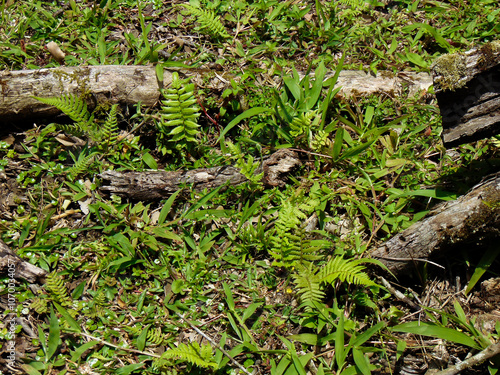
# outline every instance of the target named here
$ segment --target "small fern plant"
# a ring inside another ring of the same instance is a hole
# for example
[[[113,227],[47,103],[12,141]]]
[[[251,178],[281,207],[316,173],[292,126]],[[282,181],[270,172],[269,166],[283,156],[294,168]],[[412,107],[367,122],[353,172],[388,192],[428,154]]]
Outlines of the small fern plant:
[[[189,78],[183,80],[179,79],[179,74],[175,71],[172,75],[172,82],[169,88],[161,91],[164,98],[161,102],[160,116],[160,120],[157,124],[159,132],[157,140],[158,147],[163,155],[172,152],[170,147],[174,146],[178,150],[184,148],[188,148],[197,142],[197,136],[199,133],[197,120],[200,115],[199,108],[197,104],[197,100],[194,95],[194,84],[189,83]]]
[[[98,154],[97,152],[93,152],[88,155],[82,152],[76,158],[70,151],[70,154],[76,163],[66,171],[69,180],[74,181],[78,175],[85,173],[89,169],[90,165],[94,162],[95,158]]]
[[[73,124],[68,125],[56,124],[56,128],[70,134],[77,136],[87,136],[92,144],[96,144],[100,150],[105,150],[116,141],[118,133],[117,117],[118,105],[112,105],[108,113],[106,120],[102,123],[94,119],[94,114],[88,111],[87,105],[83,99],[77,96],[68,94],[58,97],[50,98],[32,97],[43,103],[54,106],[60,110],[72,120]]]
[[[378,285],[370,279],[362,263],[369,262],[374,263],[366,259],[346,259],[341,256],[335,256],[326,263],[323,267],[319,268],[310,263],[308,266],[300,265],[297,266],[297,272],[294,276],[294,281],[303,306],[308,311],[318,307],[325,296],[324,287],[328,285],[334,286],[337,282],[369,287]]]
[[[260,165],[259,161],[255,161],[253,155],[246,155],[242,152],[241,148],[238,144],[234,144],[230,141],[226,141],[226,145],[228,150],[232,156],[233,159],[236,159],[236,167],[240,168],[240,173],[245,176],[254,187],[262,186],[262,179],[264,175],[264,171],[258,173]]]
[[[275,228],[274,232],[271,236],[271,241],[272,247],[269,252],[274,259],[273,265],[278,266],[283,266],[291,268],[300,263],[307,263],[321,258],[319,251],[330,243],[325,240],[312,240],[306,232],[303,224],[308,216],[319,203],[316,199],[307,198],[304,202],[297,202],[289,200],[282,200],[281,207],[278,218],[275,222]]]
[[[202,29],[206,30],[211,35],[220,37],[225,38],[230,38],[230,36],[221,22],[219,18],[215,14],[213,10],[203,9],[200,7],[196,7],[188,3],[180,4],[180,6],[184,7],[189,14],[195,16]]]
[[[172,348],[164,352],[161,357],[154,360],[153,363],[153,368],[159,370],[173,365],[172,360],[176,360],[182,362],[188,362],[203,368],[207,368],[216,369],[218,366],[214,359],[211,346],[207,344],[200,346],[196,341],[188,344],[180,343],[176,348]]]
[[[46,280],[46,289],[50,292],[50,297],[53,301],[57,302],[61,305],[67,307],[72,306],[72,300],[68,293],[64,282],[60,276],[59,276],[55,271],[47,275]]]

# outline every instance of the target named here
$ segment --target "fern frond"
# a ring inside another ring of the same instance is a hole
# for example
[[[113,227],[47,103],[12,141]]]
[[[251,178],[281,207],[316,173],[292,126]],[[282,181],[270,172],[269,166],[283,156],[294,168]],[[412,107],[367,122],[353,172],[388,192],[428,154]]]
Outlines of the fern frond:
[[[117,139],[118,135],[117,113],[118,105],[116,104],[111,106],[111,108],[108,114],[107,118],[105,122],[100,128],[94,129],[93,136],[93,141],[101,143],[101,147],[104,141],[106,146],[110,145]]]
[[[160,141],[164,140],[165,136],[172,137],[167,141],[174,142],[184,141],[190,143],[196,141],[196,136],[199,134],[197,120],[200,114],[198,106],[196,105],[197,101],[194,95],[194,84],[188,84],[188,80],[180,80],[177,72],[172,73],[172,80],[171,87],[166,89],[162,93],[165,99],[162,101],[161,114],[161,120],[159,124],[160,136]]]
[[[317,118],[319,112],[316,110],[311,110],[304,113],[300,113],[294,118],[290,124],[290,134],[295,137],[296,137],[302,134],[306,134],[311,131],[311,126],[313,123],[313,119]]]
[[[75,126],[82,132],[87,132],[93,119],[87,109],[87,105],[84,100],[76,96],[72,95],[61,95],[63,96],[52,98],[45,98],[37,97],[33,96],[33,98],[43,103],[54,106],[60,110],[69,117],[75,122]]]
[[[63,132],[67,134],[70,134],[74,136],[79,137],[85,134],[85,130],[84,130],[79,126],[75,124],[56,124],[55,127]]]
[[[52,298],[57,302],[59,302],[63,306],[72,306],[72,300],[69,296],[64,282],[60,276],[59,276],[55,271],[46,276],[46,287],[51,294]]]
[[[319,303],[324,299],[325,295],[321,289],[320,282],[318,276],[313,269],[313,264],[311,263],[307,268],[302,266],[298,266],[298,274],[294,275],[294,279],[298,294],[302,303],[302,306],[304,306],[306,311],[310,311]]]
[[[188,12],[196,17],[202,28],[207,30],[210,34],[221,37],[226,38],[230,37],[220,20],[215,14],[212,10],[202,9],[198,7],[195,7],[187,3],[183,4],[179,6],[183,6]]]
[[[367,293],[360,291],[354,295],[354,300],[356,304],[370,308],[374,310],[378,310],[378,308],[375,302],[369,297]]]
[[[99,153],[95,152],[85,156],[83,152],[79,155],[78,159],[73,166],[68,169],[67,174],[70,179],[73,180],[79,175],[83,173],[88,172],[89,166],[93,163],[95,155]]]
[[[156,346],[161,345],[165,342],[165,335],[161,332],[161,327],[157,327],[148,331],[146,341],[151,344]]]
[[[359,264],[363,262],[363,260],[344,259],[340,255],[331,259],[321,270],[318,275],[321,282],[332,284],[337,280],[351,284],[370,286],[376,285],[364,271],[365,267]]]
[[[181,360],[186,361],[201,367],[208,368],[217,368],[217,363],[213,359],[212,349],[209,344],[205,344],[202,348],[197,342],[193,342],[188,345],[182,343],[178,345],[178,347],[167,350],[162,356],[162,359],[177,358]]]
[[[260,163],[255,161],[253,155],[245,155],[241,150],[240,146],[231,142],[232,141],[226,140],[226,145],[229,152],[236,161],[235,165],[240,169],[240,173],[246,177],[251,183],[258,186],[261,185],[261,182],[264,175],[263,171],[257,174],[255,172],[259,169]]]
[[[162,370],[164,370],[168,367],[169,367],[173,366],[173,362],[169,360],[161,358],[154,358],[152,362],[152,370],[158,372]],[[170,372],[167,372],[167,374],[170,374]],[[174,372],[175,374],[177,373],[175,372]]]
[[[308,213],[316,207],[317,203],[315,199],[307,199],[298,205],[296,202],[287,201],[283,200],[278,219],[275,223],[275,232],[270,238],[272,246],[270,253],[275,259],[275,265],[283,266],[284,265],[292,265],[296,263],[308,263],[321,257],[318,253],[320,249],[324,247],[325,241],[312,241],[308,238],[304,228],[299,227],[307,217],[306,212]]]
[[[336,0],[340,3],[347,6],[356,7],[361,7],[363,4],[364,6],[364,0]]]
[[[99,290],[96,294],[93,299],[93,302],[97,305],[101,306],[105,306],[106,304],[106,298],[105,294],[103,290]]]
[[[30,303],[30,308],[34,309],[38,314],[43,314],[48,312],[47,301],[46,299],[42,299],[42,298],[37,297],[33,299],[31,305]]]

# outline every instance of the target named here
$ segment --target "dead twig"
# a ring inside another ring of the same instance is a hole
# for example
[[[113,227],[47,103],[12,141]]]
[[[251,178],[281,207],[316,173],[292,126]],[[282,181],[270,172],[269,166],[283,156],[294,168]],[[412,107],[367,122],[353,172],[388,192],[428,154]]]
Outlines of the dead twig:
[[[483,362],[499,354],[500,354],[500,341],[499,343],[493,344],[489,346],[481,352],[458,364],[450,367],[442,371],[438,372],[433,375],[452,375],[457,374],[462,371],[475,365]]]

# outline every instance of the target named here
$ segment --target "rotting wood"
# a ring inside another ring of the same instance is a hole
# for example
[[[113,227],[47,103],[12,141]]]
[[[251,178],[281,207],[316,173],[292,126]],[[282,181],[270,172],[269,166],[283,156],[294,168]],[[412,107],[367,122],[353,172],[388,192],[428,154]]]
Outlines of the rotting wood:
[[[460,144],[474,141],[492,136],[500,133],[500,41],[494,41],[462,53],[447,54],[438,58],[431,67],[433,76],[434,88],[442,117],[443,127],[442,139],[446,147],[450,147]]]
[[[97,103],[118,103],[122,105],[131,105],[140,102],[146,106],[153,106],[159,98],[159,88],[154,67],[144,66],[110,66],[61,67],[36,70],[10,71],[0,72],[0,80],[2,99],[0,103],[0,123],[10,123],[8,122],[52,117],[61,113],[57,108],[38,101],[31,96],[46,97],[56,97],[66,94],[78,95],[90,94],[91,99],[87,104],[92,106]],[[164,83],[168,84],[171,80],[171,74],[164,74]]]
[[[28,262],[23,260],[2,241],[0,241],[0,274],[9,276],[10,277],[18,278],[26,280],[31,283],[44,282],[47,272],[40,268]]]
[[[105,171],[98,176],[103,180],[101,191],[134,199],[148,201],[166,198],[183,187],[189,186],[198,191],[205,189],[213,189],[225,185],[238,185],[247,181],[246,177],[240,173],[239,168],[232,166],[219,166],[221,167],[205,168],[186,171],[161,171],[129,172]],[[295,151],[285,149],[281,149],[263,160],[261,167],[257,169],[256,174],[263,173],[262,181],[267,187],[284,186],[288,175],[292,170],[301,165],[299,157]]]
[[[152,106],[159,100],[160,86],[166,87],[170,84],[173,71],[178,71],[182,74],[191,77],[198,87],[206,87],[221,90],[228,87],[231,78],[238,79],[226,73],[207,70],[165,69],[162,83],[158,82],[154,66],[130,66],[114,65],[107,66],[62,67],[33,70],[11,71],[0,71],[1,98],[0,105],[0,124],[7,124],[17,121],[52,117],[61,113],[58,109],[35,100],[30,96],[47,97],[56,97],[65,94],[81,95],[90,93],[91,100],[87,103],[92,106],[98,103],[118,103],[124,106],[134,105],[140,102],[145,106]],[[357,96],[378,93],[385,93],[392,96],[398,96],[405,92],[413,94],[421,90],[425,91],[431,86],[432,80],[429,74],[405,72],[398,75],[390,73],[381,73],[376,76],[362,71],[342,71],[338,79],[337,86],[341,86],[340,94],[344,96]],[[280,85],[281,81],[272,81],[272,85]],[[326,75],[325,80],[334,75]]]
[[[417,259],[426,260],[432,258],[445,257],[447,252],[461,245],[483,242],[500,237],[500,172],[473,188],[465,195],[455,200],[441,204],[426,217],[392,238],[379,247],[370,252],[370,257],[378,259],[387,266],[390,271],[396,275],[409,274],[419,261]]]

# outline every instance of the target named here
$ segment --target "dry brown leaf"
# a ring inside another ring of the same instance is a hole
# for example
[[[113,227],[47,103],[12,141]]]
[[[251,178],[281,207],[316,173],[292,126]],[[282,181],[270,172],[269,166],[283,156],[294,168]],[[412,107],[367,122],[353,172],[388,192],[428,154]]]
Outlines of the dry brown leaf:
[[[46,47],[53,57],[57,62],[61,63],[64,61],[65,55],[65,54],[56,43],[52,41],[47,44]]]

